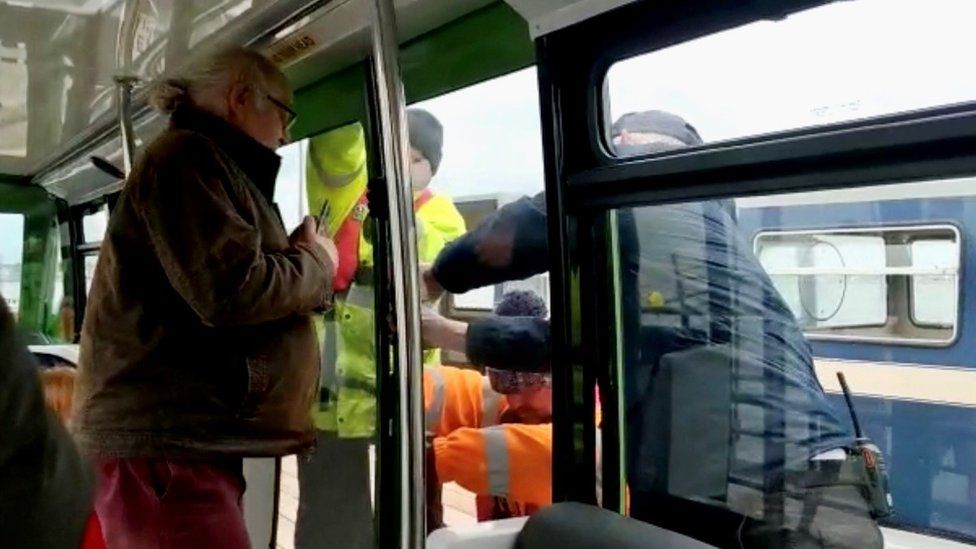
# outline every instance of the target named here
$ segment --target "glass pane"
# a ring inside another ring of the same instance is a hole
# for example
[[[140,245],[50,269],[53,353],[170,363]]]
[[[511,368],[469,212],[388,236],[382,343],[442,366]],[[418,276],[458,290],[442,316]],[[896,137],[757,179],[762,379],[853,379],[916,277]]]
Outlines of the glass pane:
[[[915,323],[932,326],[952,327],[956,321],[958,301],[958,280],[959,248],[958,243],[948,240],[919,240],[911,243],[912,266],[920,268],[944,271],[944,274],[917,275],[912,277],[912,318]]]
[[[278,544],[283,547],[375,547],[374,515],[376,426],[377,422],[377,356],[374,329],[373,226],[365,198],[369,176],[364,126],[358,122],[324,132],[278,151],[284,158],[274,195],[288,230],[296,226],[307,213],[319,219],[339,250],[339,267],[334,282],[334,308],[316,320],[321,344],[321,374],[317,391],[319,399],[312,413],[317,430],[317,448],[310,456],[283,460],[279,513]]]
[[[759,234],[754,241],[754,249],[759,261],[809,337],[824,339],[834,338],[942,344],[955,336],[958,270],[960,250],[957,231],[951,226],[936,227],[920,227],[831,229],[811,231],[770,231]],[[749,208],[752,200],[738,201],[740,207]],[[767,213],[773,202],[767,199],[762,207]]]
[[[53,278],[50,296],[50,315],[46,333],[54,342],[67,343],[73,343],[75,332],[75,320],[74,301],[71,290],[71,262],[69,244],[66,237],[69,233],[67,222],[52,226],[52,240],[55,244],[52,248],[49,258],[53,257],[53,261],[49,259],[45,266],[46,269],[54,269],[50,274]]]
[[[954,330],[974,315],[964,296],[969,271],[959,270],[974,241],[966,212],[976,204],[971,178],[665,205],[618,210],[621,307],[623,313],[624,391],[631,515],[673,527],[683,516],[722,513],[775,522],[783,512],[789,530],[797,531],[806,505],[816,509],[808,535],[823,541],[854,547],[871,546],[874,534],[864,496],[823,471],[855,465],[847,452],[854,446],[852,423],[836,375],[843,371],[854,395],[853,402],[865,434],[878,447],[887,462],[896,514],[886,519],[898,525],[945,531],[976,540],[976,371],[972,367],[973,339]],[[753,536],[754,521],[729,535]]]
[[[107,206],[103,205],[97,210],[91,213],[84,215],[82,219],[82,224],[84,239],[85,243],[94,243],[101,242],[106,232],[109,218]]]
[[[307,146],[307,140],[303,140],[276,150],[282,158],[281,165],[275,187],[274,200],[281,214],[284,226],[289,233],[297,227],[308,212],[307,194],[305,190],[306,183],[305,176],[305,157]]]
[[[21,292],[22,263],[23,259],[25,218],[20,214],[0,213],[0,256],[0,293],[15,316],[18,312]]]
[[[22,44],[16,47],[8,47],[0,46],[0,91],[0,149],[0,156],[8,156],[23,157],[27,155],[27,89],[28,85],[26,57],[26,49]]]
[[[94,276],[98,260],[98,254],[93,255],[88,255],[84,256],[85,281],[86,295],[90,292],[91,286]]]
[[[609,132],[611,148],[619,157],[656,152],[679,146],[722,141],[742,137],[839,122],[976,100],[976,76],[958,72],[957,52],[972,50],[976,41],[968,26],[976,15],[976,5],[966,0],[863,0],[856,2],[837,2],[789,16],[782,20],[753,23],[618,62],[608,70],[608,120],[615,122]],[[693,130],[673,120],[645,116],[650,108],[680,113],[691,123]]]
[[[434,451],[428,463],[429,486],[427,505],[432,522],[451,526],[528,515],[551,502],[551,456],[543,441],[551,442],[551,392],[547,385],[534,386],[499,375],[470,348],[465,337],[442,339],[445,334],[474,333],[506,321],[505,316],[548,316],[548,277],[534,276],[525,281],[482,285],[462,280],[468,291],[445,296],[446,304],[424,303],[426,307],[439,309],[447,319],[424,324],[424,334],[441,352],[428,352],[425,363],[425,407],[431,422],[427,428]],[[446,245],[468,231],[498,226],[500,211],[507,211],[519,197],[537,195],[544,185],[536,70],[529,68],[408,106],[412,167],[421,269],[437,261]],[[507,244],[488,238],[485,246],[516,247],[515,241],[526,235],[511,233]],[[506,435],[535,442],[518,447],[506,444]],[[424,203],[424,195],[436,196],[437,204]],[[467,241],[454,250],[469,250]],[[430,239],[431,234],[441,234],[437,241]]]

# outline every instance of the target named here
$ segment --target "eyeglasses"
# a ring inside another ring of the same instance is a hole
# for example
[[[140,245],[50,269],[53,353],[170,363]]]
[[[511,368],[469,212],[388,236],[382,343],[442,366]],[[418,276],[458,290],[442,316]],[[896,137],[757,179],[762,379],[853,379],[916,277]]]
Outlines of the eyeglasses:
[[[286,114],[285,130],[290,130],[296,121],[298,115],[292,108],[282,101],[267,93],[267,99],[274,105]]]
[[[485,371],[493,391],[502,394],[510,394],[536,390],[546,387],[551,386],[551,377],[548,373],[538,372],[524,372],[501,370],[488,367]]]

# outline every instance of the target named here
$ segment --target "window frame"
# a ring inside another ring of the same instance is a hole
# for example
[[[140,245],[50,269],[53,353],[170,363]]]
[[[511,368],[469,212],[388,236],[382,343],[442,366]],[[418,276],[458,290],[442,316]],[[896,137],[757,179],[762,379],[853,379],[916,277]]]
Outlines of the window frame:
[[[851,187],[861,187],[975,174],[976,165],[976,102],[720,143],[646,157],[614,158],[604,151],[606,70],[617,61],[762,19],[774,19],[828,3],[816,0],[786,0],[776,3],[729,4],[720,0],[702,0],[692,12],[684,3],[674,0],[629,4],[537,39],[545,156],[553,301],[552,346],[554,369],[554,451],[563,457],[553,464],[554,499],[588,500],[593,482],[591,446],[587,446],[593,410],[583,403],[597,382],[611,390],[603,391],[603,507],[623,512],[624,471],[616,459],[624,450],[622,391],[613,383],[622,365],[619,331],[613,309],[614,297],[598,296],[578,302],[588,288],[612,288],[599,246],[606,246],[616,215],[610,210],[667,203]]]
[[[822,229],[790,229],[784,230],[768,229],[757,232],[752,238],[752,249],[758,260],[759,241],[764,237],[772,236],[781,237],[785,236],[872,233],[926,231],[948,231],[953,235],[958,263],[955,274],[955,315],[951,336],[947,339],[911,339],[899,337],[868,336],[837,334],[803,330],[804,336],[813,341],[833,341],[887,345],[942,348],[952,346],[958,341],[962,319],[961,302],[961,279],[963,275],[963,234],[956,225],[946,223],[938,224],[920,224],[842,227]],[[912,278],[918,275],[905,275],[909,280],[906,295],[909,314],[908,320],[914,325],[921,328],[940,328],[940,326],[920,324],[914,319],[914,306]],[[892,290],[889,285],[885,291],[886,299],[890,299]],[[931,238],[919,239],[911,237],[907,243],[917,240],[940,240]],[[885,276],[899,276],[880,273]],[[861,327],[854,325],[853,330]],[[775,275],[767,271],[770,277]]]

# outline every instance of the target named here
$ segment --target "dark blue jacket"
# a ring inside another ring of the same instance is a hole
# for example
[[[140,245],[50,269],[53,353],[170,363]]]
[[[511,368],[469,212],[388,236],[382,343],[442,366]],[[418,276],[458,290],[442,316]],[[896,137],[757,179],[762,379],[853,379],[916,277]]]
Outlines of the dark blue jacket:
[[[742,443],[729,450],[730,474],[757,479],[807,462],[815,453],[851,445],[853,441],[842,415],[828,403],[815,373],[810,348],[794,316],[738,231],[729,201],[694,202],[619,211],[622,313],[624,322],[625,398],[629,444],[628,461],[631,489],[662,489],[668,481],[668,441],[681,438],[671,428],[686,429],[691,402],[671,402],[698,392],[682,393],[680,387],[699,378],[722,403],[697,407],[693,420],[703,427],[728,424],[731,436]],[[545,198],[542,194],[506,205],[471,232],[444,248],[433,267],[434,276],[446,290],[457,294],[481,286],[527,277],[548,270]],[[548,324],[537,319],[495,317],[473,323],[468,330],[468,357],[473,363],[502,369],[548,370],[550,338]],[[691,369],[707,361],[721,367]]]

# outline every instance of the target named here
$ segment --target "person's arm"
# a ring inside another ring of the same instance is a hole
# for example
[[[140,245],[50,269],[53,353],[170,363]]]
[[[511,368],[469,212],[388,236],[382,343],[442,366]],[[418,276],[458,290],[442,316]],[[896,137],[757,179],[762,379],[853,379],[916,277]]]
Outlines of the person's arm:
[[[435,281],[442,288],[453,293],[463,293],[472,289],[510,280],[524,279],[548,270],[548,256],[545,195],[541,193],[531,199],[525,197],[503,207],[487,218],[475,229],[447,245],[438,256],[426,281]]]
[[[549,371],[551,358],[549,321],[536,317],[515,317],[491,316],[468,323],[446,318],[429,308],[422,311],[422,335],[426,346],[465,354],[473,365],[505,370],[534,371]]]
[[[92,478],[91,472],[58,419],[45,406],[36,363],[24,344],[15,334],[15,321],[0,297],[0,496],[0,545],[7,547],[78,547],[92,510],[91,490]]]
[[[476,494],[510,498],[519,502],[543,506],[551,504],[551,445],[552,435],[551,424],[528,425],[520,424],[505,424],[482,429],[464,428],[456,430],[447,436],[435,438],[433,444],[437,478],[441,483],[454,482]]]
[[[175,151],[161,159],[147,161],[138,189],[140,204],[149,205],[142,213],[152,247],[173,287],[199,316],[204,323],[212,326],[256,324],[323,309],[330,303],[334,266],[326,251],[315,244],[299,243],[287,249],[276,251],[263,250],[261,236],[253,221],[254,213],[243,204],[234,189],[233,176],[218,161],[213,145],[206,139],[185,139],[175,144]]]

